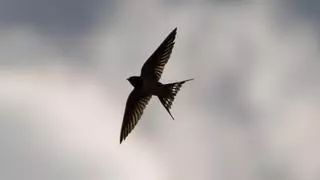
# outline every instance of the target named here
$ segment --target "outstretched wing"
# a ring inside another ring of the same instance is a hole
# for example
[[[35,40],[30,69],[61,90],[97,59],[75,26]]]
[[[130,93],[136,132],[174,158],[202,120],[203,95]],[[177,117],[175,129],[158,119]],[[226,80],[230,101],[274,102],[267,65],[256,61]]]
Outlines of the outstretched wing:
[[[164,68],[170,57],[174,44],[177,28],[175,28],[166,38],[156,50],[149,58],[144,64],[141,71],[141,77],[144,78],[151,78],[157,81],[160,79]]]
[[[151,95],[141,93],[140,89],[135,88],[134,89],[130,94],[127,100],[124,117],[123,120],[120,137],[120,143],[124,140],[125,140],[128,135],[133,129],[140,119],[143,113],[143,111],[148,103],[151,97]]]

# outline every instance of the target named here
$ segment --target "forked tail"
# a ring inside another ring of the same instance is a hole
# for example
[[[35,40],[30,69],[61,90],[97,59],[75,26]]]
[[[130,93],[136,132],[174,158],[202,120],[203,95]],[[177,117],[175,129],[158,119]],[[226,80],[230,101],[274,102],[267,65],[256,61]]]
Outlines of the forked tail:
[[[185,82],[193,80],[194,79],[189,79],[187,80],[186,80],[178,82],[167,84],[164,85],[164,91],[163,95],[159,95],[158,97],[160,101],[172,118],[174,121],[174,118],[171,113],[170,110],[170,109],[175,98],[175,97],[179,91],[182,86]]]

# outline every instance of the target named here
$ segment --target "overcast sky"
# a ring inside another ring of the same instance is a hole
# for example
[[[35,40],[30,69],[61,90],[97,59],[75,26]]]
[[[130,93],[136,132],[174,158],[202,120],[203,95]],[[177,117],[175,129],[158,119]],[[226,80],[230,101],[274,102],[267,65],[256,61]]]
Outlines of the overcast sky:
[[[228,0],[143,0],[137,1],[93,0],[89,1],[79,0],[0,0],[0,179],[53,180],[120,180],[124,179],[153,180],[213,180],[275,180],[316,180],[320,178],[320,113],[320,63],[319,59],[320,3],[316,0],[244,0],[240,1]],[[141,120],[123,144],[119,145],[120,129],[127,97],[133,87],[125,80],[130,76],[139,75],[141,66],[162,41],[176,26],[178,30],[175,47],[161,79],[163,83],[196,78],[183,86],[172,107],[173,121],[155,97],[151,100]]]

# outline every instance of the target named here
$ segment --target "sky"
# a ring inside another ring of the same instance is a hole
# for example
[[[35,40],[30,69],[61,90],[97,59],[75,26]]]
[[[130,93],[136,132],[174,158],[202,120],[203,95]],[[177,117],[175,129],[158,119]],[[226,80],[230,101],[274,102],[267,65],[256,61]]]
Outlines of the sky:
[[[121,180],[125,179],[170,180],[182,179],[187,180],[234,180],[316,180],[320,178],[320,120],[320,64],[319,60],[320,4],[317,0],[210,0],[141,0],[137,1],[93,0],[89,1],[79,0],[0,0],[0,179],[15,180],[24,179],[29,180]],[[178,30],[173,51],[161,79],[162,84],[192,78],[196,79],[183,85],[172,107],[173,120],[155,97],[150,101],[139,123],[125,141],[120,145],[119,136],[126,100],[133,87],[125,80],[130,76],[139,75],[141,66],[164,39],[176,26]]]

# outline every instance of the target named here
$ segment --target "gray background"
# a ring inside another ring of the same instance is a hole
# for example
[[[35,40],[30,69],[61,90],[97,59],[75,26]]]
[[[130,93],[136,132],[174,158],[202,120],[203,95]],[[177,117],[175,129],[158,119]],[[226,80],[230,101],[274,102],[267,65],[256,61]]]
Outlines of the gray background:
[[[142,0],[138,1],[94,0],[0,0],[0,179],[7,180],[107,180],[129,179],[164,180],[235,180],[320,180],[320,92],[320,62],[319,57],[320,3],[316,0],[244,0],[240,1],[232,0]],[[125,78],[139,74],[143,63],[175,26],[179,29],[173,53],[161,79],[163,83],[192,78],[196,81],[185,84],[174,102],[172,112],[176,120],[172,120],[156,98],[152,99],[138,125],[123,144],[119,145],[119,136],[126,99],[132,88]]]

